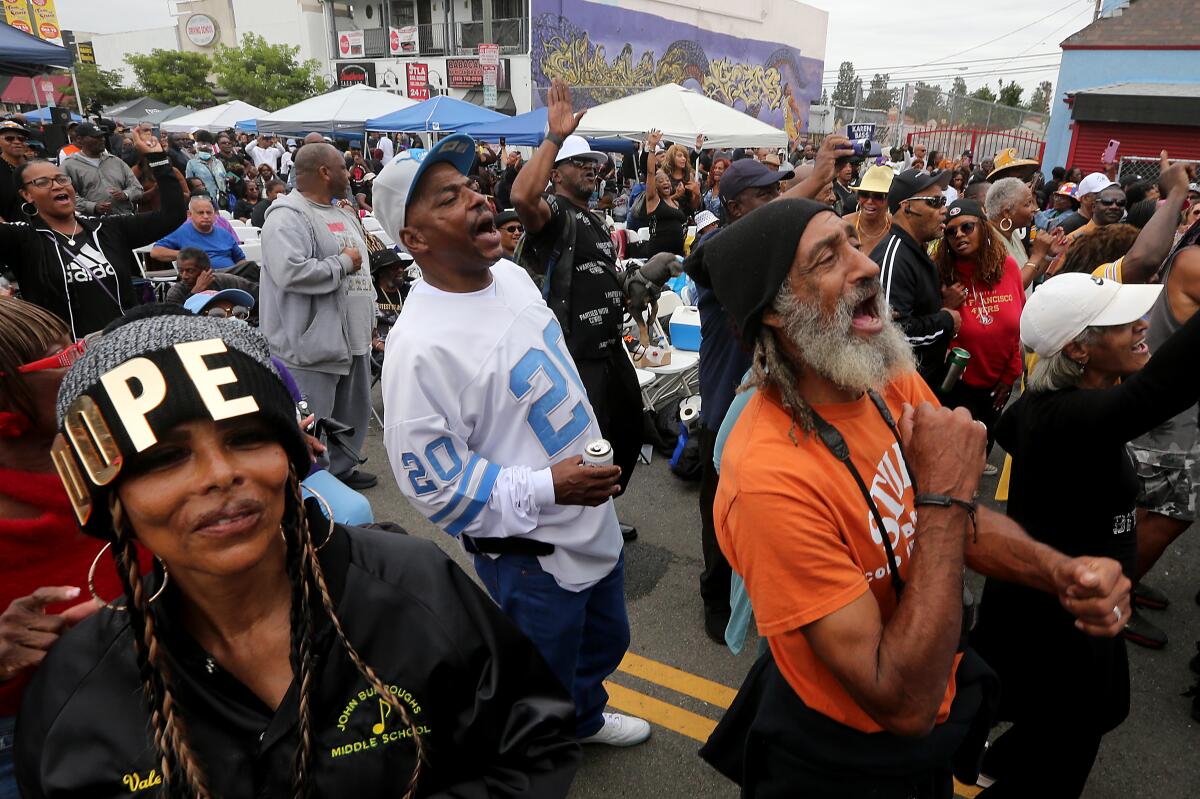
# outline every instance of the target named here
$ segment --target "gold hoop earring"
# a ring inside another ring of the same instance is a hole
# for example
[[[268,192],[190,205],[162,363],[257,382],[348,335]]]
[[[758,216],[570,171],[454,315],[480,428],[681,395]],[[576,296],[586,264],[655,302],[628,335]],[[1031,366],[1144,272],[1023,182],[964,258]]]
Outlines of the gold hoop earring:
[[[127,605],[117,605],[109,602],[100,597],[95,589],[94,582],[95,571],[98,565],[101,556],[112,546],[112,542],[107,542],[96,555],[88,571],[87,580],[88,587],[92,597],[106,608],[115,611],[124,611],[128,609]],[[147,604],[152,604],[161,596],[169,581],[169,573],[164,563],[160,560],[163,569],[164,577],[162,584],[150,598]]]
[[[1010,218],[1004,217],[1000,222],[998,226],[1002,232],[1007,233],[1011,231],[1013,227],[1013,223]],[[1007,223],[1007,227],[1005,227],[1005,223]]]
[[[326,539],[321,545],[316,547],[314,551],[319,552],[329,543],[334,533],[335,523],[333,510],[330,503],[318,492],[306,486],[301,485],[302,490],[306,491],[319,501],[324,507],[329,524],[329,530]]]

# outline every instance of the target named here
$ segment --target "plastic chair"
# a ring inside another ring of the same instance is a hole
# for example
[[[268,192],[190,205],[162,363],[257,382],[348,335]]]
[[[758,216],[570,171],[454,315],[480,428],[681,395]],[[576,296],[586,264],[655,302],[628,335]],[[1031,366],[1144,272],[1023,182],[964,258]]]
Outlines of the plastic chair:
[[[261,264],[262,252],[262,242],[257,240],[245,243],[242,248],[246,258]]]
[[[261,237],[261,231],[253,226],[239,225],[233,225],[233,232],[238,238],[240,243],[245,244],[259,241]]]
[[[681,298],[673,291],[667,290],[662,292],[658,300],[658,318],[661,319],[671,316],[676,309],[683,305]]]
[[[232,213],[230,211],[223,209],[219,209],[219,215],[228,220],[232,220],[234,218]]]

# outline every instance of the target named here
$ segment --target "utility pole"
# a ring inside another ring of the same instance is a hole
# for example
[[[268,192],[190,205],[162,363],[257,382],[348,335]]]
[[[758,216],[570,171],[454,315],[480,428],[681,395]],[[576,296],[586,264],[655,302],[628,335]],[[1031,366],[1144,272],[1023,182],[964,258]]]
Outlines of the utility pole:
[[[1103,0],[1095,0],[1094,12],[1093,21],[1099,20],[1101,13]]]

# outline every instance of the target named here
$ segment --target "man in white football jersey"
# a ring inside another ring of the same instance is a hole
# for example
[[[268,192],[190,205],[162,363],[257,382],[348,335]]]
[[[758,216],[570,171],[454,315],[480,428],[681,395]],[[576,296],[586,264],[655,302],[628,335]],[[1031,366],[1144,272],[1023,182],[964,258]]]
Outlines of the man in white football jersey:
[[[608,700],[602,681],[616,669],[629,644],[621,534],[611,499],[618,491],[619,467],[585,465],[581,457],[587,444],[602,435],[556,318],[524,270],[503,258],[498,231],[485,198],[468,187],[466,175],[475,158],[475,142],[466,135],[453,135],[428,150],[407,150],[385,167],[374,183],[375,211],[388,233],[408,250],[422,270],[387,341],[382,380],[385,405],[385,442],[400,490],[425,516],[464,543],[488,592],[531,639],[575,700],[580,740],[626,747],[648,739],[650,726],[642,719],[602,712]]]

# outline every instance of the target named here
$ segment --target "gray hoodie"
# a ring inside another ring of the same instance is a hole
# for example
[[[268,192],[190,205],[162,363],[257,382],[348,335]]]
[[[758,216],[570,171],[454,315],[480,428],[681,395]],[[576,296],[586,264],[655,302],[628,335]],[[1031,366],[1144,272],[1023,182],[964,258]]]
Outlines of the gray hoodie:
[[[343,279],[354,269],[350,256],[341,253],[343,246],[299,190],[276,199],[267,210],[261,235],[263,256],[259,290],[260,329],[267,337],[272,353],[290,367],[343,375],[348,374],[351,367],[350,341],[344,324],[346,299],[342,287]],[[365,256],[361,268],[370,269]]]

